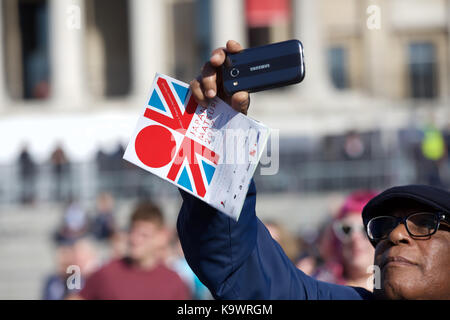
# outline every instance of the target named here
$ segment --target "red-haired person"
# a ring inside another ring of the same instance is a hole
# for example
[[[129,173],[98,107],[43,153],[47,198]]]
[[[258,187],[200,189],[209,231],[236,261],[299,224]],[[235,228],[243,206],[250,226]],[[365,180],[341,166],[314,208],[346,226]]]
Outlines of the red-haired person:
[[[363,209],[367,202],[375,196],[376,192],[366,191],[358,191],[351,194],[347,197],[329,226],[325,231],[320,242],[322,257],[325,264],[317,269],[313,276],[320,280],[346,285],[365,288],[371,292],[373,288],[372,282],[368,280],[372,273],[370,266],[373,265],[374,257],[374,249],[369,240],[366,234],[362,220],[361,214]]]

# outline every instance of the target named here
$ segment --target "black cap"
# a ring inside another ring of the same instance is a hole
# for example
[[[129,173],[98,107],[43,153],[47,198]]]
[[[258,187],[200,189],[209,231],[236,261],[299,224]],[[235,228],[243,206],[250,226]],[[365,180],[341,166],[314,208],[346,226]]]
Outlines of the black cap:
[[[362,215],[364,225],[366,228],[370,219],[376,216],[389,214],[387,210],[398,200],[411,200],[427,206],[432,209],[450,214],[450,192],[441,188],[425,185],[408,185],[404,186],[393,187],[388,189],[371,199],[366,205],[363,210]]]

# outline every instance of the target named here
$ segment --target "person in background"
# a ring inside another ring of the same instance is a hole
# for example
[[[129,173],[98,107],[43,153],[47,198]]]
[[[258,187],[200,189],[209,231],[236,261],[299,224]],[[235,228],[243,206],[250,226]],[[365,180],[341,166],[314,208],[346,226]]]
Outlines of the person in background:
[[[448,188],[450,185],[450,157],[448,153],[450,152],[450,119],[449,121],[444,132],[444,139],[447,152],[447,162],[446,167],[444,164],[444,178],[445,184]]]
[[[295,262],[296,267],[306,274],[306,275],[313,276],[315,272],[318,265],[318,258],[315,256],[309,253],[305,253],[300,256]]]
[[[89,231],[90,227],[90,223],[89,218],[86,212],[78,202],[74,200],[71,200],[64,211],[62,220],[61,224],[57,230],[55,234],[55,241],[60,242],[64,241],[67,239],[75,239],[86,235]]]
[[[329,251],[325,251],[324,249],[327,249],[327,246],[320,245],[321,240],[324,238],[324,234],[328,231],[331,219],[331,217],[327,217],[327,219],[320,224],[314,231],[310,230],[308,232],[304,233],[301,239],[301,247],[302,249],[299,254],[296,258],[294,262],[296,267],[306,274],[310,276],[315,276],[320,266],[322,266],[324,261],[322,257],[327,256]]]
[[[72,295],[70,299],[107,300],[154,300],[165,299],[169,300],[190,299],[191,297],[189,289],[176,272],[166,266],[164,260],[169,240],[169,233],[164,221],[163,212],[153,203],[148,201],[138,204],[131,215],[128,242],[129,246],[126,257],[113,260],[95,272],[88,278],[84,287],[77,295]]]
[[[445,170],[447,155],[448,151],[443,134],[433,123],[430,123],[425,126],[423,133],[423,138],[420,146],[422,158],[421,168],[421,176],[419,176],[421,183],[425,183],[431,185],[441,187],[445,187],[444,184],[443,173]]]
[[[52,170],[54,175],[55,185],[55,201],[62,201],[66,196],[70,195],[69,167],[69,161],[63,149],[61,144],[57,144],[57,145],[51,156],[50,161],[52,166]]]
[[[96,213],[92,225],[91,229],[93,234],[97,240],[108,240],[112,237],[115,232],[116,228],[114,218],[114,200],[110,193],[103,192],[98,195],[96,203]]]
[[[176,232],[173,231],[171,244],[166,259],[167,265],[171,267],[175,271],[176,271],[183,281],[187,284],[190,289],[192,298],[194,300],[211,300],[212,296],[208,289],[198,278],[192,270],[184,257],[180,242]]]
[[[376,193],[371,191],[357,191],[348,196],[338,211],[336,216],[332,221],[328,229],[324,230],[320,245],[322,257],[324,264],[318,268],[313,276],[319,280],[345,285],[364,288],[370,291],[373,289],[373,284],[368,280],[372,273],[368,269],[373,263],[374,249],[366,235],[364,227],[361,223],[361,214],[364,207],[370,199],[376,196]]]
[[[73,263],[72,249],[69,243],[62,242],[57,245],[56,252],[56,269],[54,273],[46,277],[45,281],[42,295],[42,299],[47,300],[61,300],[65,298],[68,294],[68,287],[66,283],[68,275],[66,272],[68,268]]]
[[[21,182],[21,202],[24,204],[29,204],[33,202],[35,189],[34,184],[35,184],[36,166],[29,152],[27,145],[24,145],[20,153],[18,161],[19,161]]]
[[[300,248],[299,244],[296,240],[294,236],[282,225],[272,220],[268,220],[264,222],[271,235],[281,246],[288,257],[294,263],[299,254]]]
[[[342,146],[344,158],[346,160],[358,160],[362,159],[366,152],[366,147],[364,141],[359,133],[355,130],[351,130],[346,134],[343,146]]]
[[[45,281],[42,297],[45,300],[62,300],[73,294],[76,294],[83,286],[86,278],[99,267],[99,257],[93,243],[85,236],[81,237],[60,239],[57,243],[56,252],[56,268],[55,272],[47,277]],[[71,279],[71,276],[77,276],[75,273],[80,270],[80,279]]]
[[[110,255],[111,259],[120,259],[126,257],[127,253],[128,241],[128,231],[124,230],[117,229],[111,237],[109,242],[110,246]]]

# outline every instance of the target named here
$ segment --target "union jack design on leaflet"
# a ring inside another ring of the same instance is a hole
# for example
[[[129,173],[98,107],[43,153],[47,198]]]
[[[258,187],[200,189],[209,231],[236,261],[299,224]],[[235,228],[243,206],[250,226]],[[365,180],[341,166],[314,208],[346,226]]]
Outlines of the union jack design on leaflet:
[[[136,155],[143,164],[151,168],[161,168],[171,163],[166,178],[172,181],[181,187],[203,198],[206,194],[215,172],[220,156],[202,144],[190,138],[186,134],[196,110],[197,105],[187,86],[171,81],[159,76],[154,89],[151,93],[149,101],[143,116],[157,123],[143,128],[138,134],[135,141]],[[181,143],[177,144],[174,135],[182,136]]]

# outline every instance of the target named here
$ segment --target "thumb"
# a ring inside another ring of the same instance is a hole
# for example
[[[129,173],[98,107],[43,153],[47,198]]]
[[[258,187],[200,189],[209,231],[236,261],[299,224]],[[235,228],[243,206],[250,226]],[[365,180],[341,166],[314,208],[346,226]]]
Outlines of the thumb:
[[[250,101],[250,96],[248,92],[244,91],[240,91],[236,93],[231,97],[231,105],[233,109],[246,115],[249,107]]]

